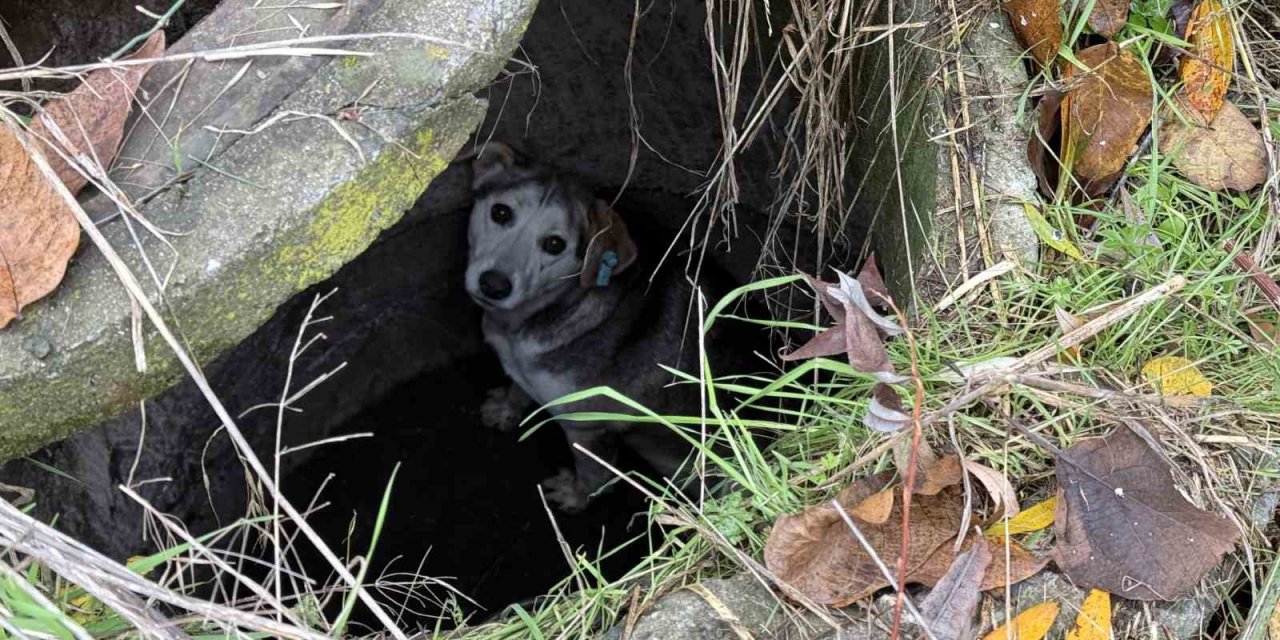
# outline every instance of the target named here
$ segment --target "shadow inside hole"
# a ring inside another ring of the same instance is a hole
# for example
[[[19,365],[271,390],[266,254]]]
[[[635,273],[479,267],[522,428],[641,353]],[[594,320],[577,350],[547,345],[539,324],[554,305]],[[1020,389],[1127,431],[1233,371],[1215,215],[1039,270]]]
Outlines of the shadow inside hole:
[[[415,574],[443,580],[473,601],[457,598],[458,612],[476,621],[500,612],[505,606],[543,595],[571,571],[537,491],[538,482],[573,464],[560,426],[549,422],[522,442],[517,433],[500,433],[481,424],[480,407],[489,389],[509,384],[496,358],[488,354],[465,359],[406,383],[344,424],[339,433],[371,432],[375,435],[324,448],[285,480],[293,496],[312,496],[332,472],[318,502],[329,504],[308,521],[342,554],[349,558],[366,554],[385,486],[397,462],[400,466],[370,569],[368,583],[382,583],[380,598],[395,615],[402,602],[404,627],[434,626],[436,617],[453,615],[444,598],[450,593],[437,585],[407,601],[400,586]],[[632,568],[647,553],[645,499],[634,489],[616,482],[612,490],[596,499],[584,513],[571,515],[553,512],[564,539],[573,552],[592,559],[630,540],[636,540],[599,563],[607,578],[616,579]],[[332,574],[329,566],[317,556],[303,556],[304,565],[312,579]],[[359,605],[354,620],[376,629],[376,619]],[[638,469],[642,463],[624,455],[623,468]]]

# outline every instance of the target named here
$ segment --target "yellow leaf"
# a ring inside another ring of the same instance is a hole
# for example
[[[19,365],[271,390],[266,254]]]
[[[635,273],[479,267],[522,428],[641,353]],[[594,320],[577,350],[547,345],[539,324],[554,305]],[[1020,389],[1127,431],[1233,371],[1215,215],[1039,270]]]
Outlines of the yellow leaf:
[[[1034,606],[1022,612],[1010,623],[999,627],[985,636],[982,640],[1005,640],[1011,638],[1019,640],[1042,640],[1050,629],[1059,611],[1059,605],[1054,602],[1045,602]]]
[[[1235,47],[1230,16],[1221,3],[1216,0],[1202,0],[1195,7],[1189,19],[1185,35],[1191,46],[1180,62],[1180,74],[1186,94],[1194,106],[1210,121],[1215,118],[1224,101],[1231,79],[1235,55]]]
[[[984,535],[996,537],[1003,537],[1007,526],[1009,536],[1037,531],[1045,528],[1054,522],[1056,503],[1056,496],[1054,496],[1025,509],[1005,522],[998,522],[987,529]]]
[[[1093,588],[1082,604],[1080,612],[1077,617],[1074,628],[1067,634],[1067,640],[1109,640],[1112,636],[1112,627],[1110,597],[1108,592]]]
[[[1212,385],[1189,359],[1175,356],[1164,356],[1152,360],[1142,367],[1142,374],[1162,396],[1185,396],[1210,397]]]
[[[1033,230],[1041,240],[1054,249],[1077,260],[1084,260],[1084,256],[1081,252],[1062,231],[1054,227],[1041,213],[1036,207],[1029,203],[1024,203],[1024,212]]]

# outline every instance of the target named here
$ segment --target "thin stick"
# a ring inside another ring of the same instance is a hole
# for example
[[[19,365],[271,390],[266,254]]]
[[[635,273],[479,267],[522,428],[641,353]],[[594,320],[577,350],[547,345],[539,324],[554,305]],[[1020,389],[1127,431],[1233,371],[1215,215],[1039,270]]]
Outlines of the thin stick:
[[[40,149],[31,143],[10,111],[0,109],[0,119],[10,126],[12,133],[30,157],[33,163],[70,210],[93,243],[103,254],[128,292],[142,307],[149,319],[191,377],[223,425],[228,435],[268,491],[274,494],[278,493],[270,472],[266,469],[234,420],[213,391],[200,369],[175,336],[148,297],[136,277],[51,168]],[[397,640],[409,640],[385,610],[355,578],[319,535],[283,495],[279,495],[280,506],[284,510],[340,577],[355,589],[359,598]]]
[[[1118,323],[1150,304],[1162,300],[1184,287],[1187,283],[1185,277],[1176,275],[1168,280],[1118,305],[1101,315],[1064,334],[1060,339],[1050,342],[1018,359],[1008,368],[995,372],[992,378],[954,399],[942,408],[923,417],[921,421],[922,426],[927,426],[955,412],[1008,383],[1010,376],[1020,373],[1031,367],[1039,364],[1063,350],[1082,344],[1104,330]],[[987,376],[975,375],[976,380]]]
[[[1247,275],[1259,288],[1268,301],[1280,311],[1280,287],[1275,280],[1261,270],[1253,257],[1243,252],[1232,256],[1233,263]],[[1228,253],[1236,251],[1236,242],[1227,239],[1223,245]]]

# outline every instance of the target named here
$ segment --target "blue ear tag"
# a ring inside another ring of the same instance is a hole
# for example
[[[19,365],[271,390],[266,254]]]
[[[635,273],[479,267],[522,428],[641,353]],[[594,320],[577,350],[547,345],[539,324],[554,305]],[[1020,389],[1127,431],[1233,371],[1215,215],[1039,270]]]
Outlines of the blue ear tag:
[[[619,261],[619,257],[616,251],[612,250],[608,250],[602,253],[599,268],[597,274],[596,287],[605,287],[609,285],[613,270],[617,265]]]

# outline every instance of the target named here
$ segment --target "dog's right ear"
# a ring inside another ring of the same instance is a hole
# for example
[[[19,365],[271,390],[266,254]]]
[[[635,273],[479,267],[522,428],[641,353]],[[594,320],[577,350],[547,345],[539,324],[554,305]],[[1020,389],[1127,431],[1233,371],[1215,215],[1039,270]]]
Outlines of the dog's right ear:
[[[479,190],[496,177],[506,171],[511,169],[517,162],[517,154],[511,147],[501,142],[490,141],[477,151],[470,152],[464,157],[470,157],[472,166],[472,190]]]

